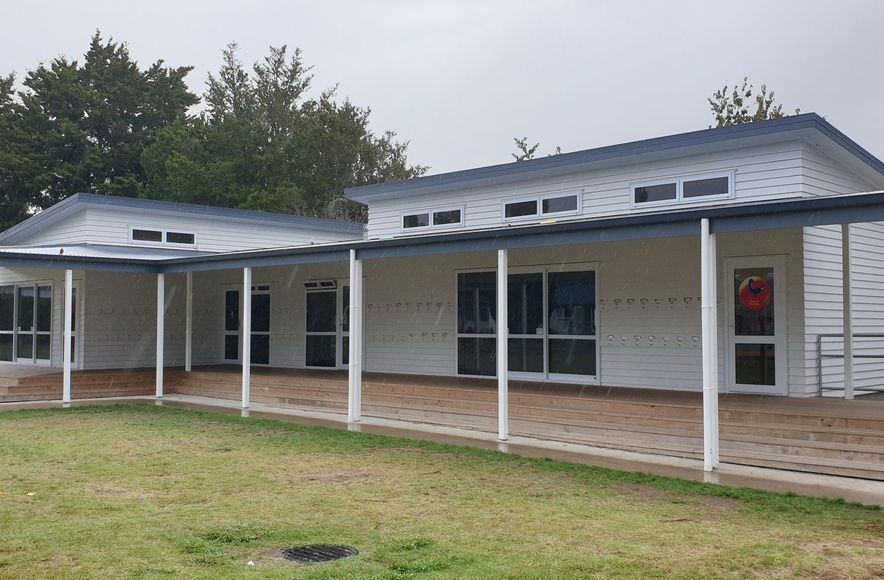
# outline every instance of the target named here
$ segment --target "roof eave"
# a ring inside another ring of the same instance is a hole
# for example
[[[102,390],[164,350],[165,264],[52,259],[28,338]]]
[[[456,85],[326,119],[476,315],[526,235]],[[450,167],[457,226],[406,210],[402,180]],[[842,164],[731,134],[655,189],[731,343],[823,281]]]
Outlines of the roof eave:
[[[536,159],[452,172],[400,181],[375,184],[345,189],[345,198],[362,203],[383,199],[390,199],[485,186],[504,185],[522,180],[573,172],[594,164],[619,159],[626,161],[631,157],[666,152],[742,139],[792,133],[797,131],[816,130],[873,169],[878,174],[884,177],[884,163],[872,155],[816,113],[807,113],[773,120],[702,130]]]

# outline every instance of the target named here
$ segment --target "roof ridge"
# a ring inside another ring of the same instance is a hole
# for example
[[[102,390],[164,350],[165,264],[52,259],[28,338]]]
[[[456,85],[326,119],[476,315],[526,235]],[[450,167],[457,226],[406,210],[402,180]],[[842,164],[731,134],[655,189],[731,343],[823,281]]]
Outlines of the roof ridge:
[[[693,145],[700,145],[740,138],[749,135],[763,135],[796,130],[804,128],[815,128],[884,176],[884,163],[856,143],[814,111],[795,115],[743,124],[708,128],[564,153],[522,161],[515,161],[418,177],[412,179],[357,186],[345,189],[345,197],[357,201],[363,201],[379,194],[408,194],[424,188],[439,188],[488,179],[493,179],[545,170],[553,170],[580,164],[660,151]]]

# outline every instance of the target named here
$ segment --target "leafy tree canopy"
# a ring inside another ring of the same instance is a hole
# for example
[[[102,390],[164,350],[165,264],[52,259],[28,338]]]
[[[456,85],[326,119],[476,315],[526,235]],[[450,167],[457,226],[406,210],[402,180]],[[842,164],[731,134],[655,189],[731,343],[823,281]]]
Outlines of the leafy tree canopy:
[[[708,101],[715,120],[715,127],[735,125],[770,119],[782,118],[786,115],[781,104],[776,103],[774,90],[769,92],[764,83],[756,94],[753,84],[748,82],[748,77],[744,77],[742,85],[730,87],[726,84],[720,89],[714,92]],[[795,108],[795,114],[799,114],[800,110]]]
[[[188,114],[201,99],[189,91],[184,80],[193,67],[170,68],[159,61],[142,70],[131,57],[125,44],[103,39],[96,31],[82,62],[60,57],[27,73],[17,91],[14,75],[0,77],[0,230],[79,191],[350,219],[364,219],[362,206],[342,200],[344,187],[422,175],[427,168],[407,163],[407,143],[398,141],[393,131],[375,135],[369,128],[370,110],[336,97],[335,87],[311,96],[312,76],[298,49],[289,55],[285,47],[275,48],[249,71],[237,60],[235,43],[226,48],[219,72],[209,75],[202,113]]]
[[[188,123],[177,123],[162,130],[158,139],[144,151],[143,160],[149,176],[147,195],[163,199],[323,217],[364,220],[364,207],[342,199],[344,187],[414,177],[423,174],[427,168],[407,163],[407,143],[398,141],[393,131],[375,135],[369,127],[370,110],[336,98],[334,86],[310,97],[312,76],[298,48],[289,55],[286,47],[271,47],[268,55],[248,71],[237,58],[237,46],[231,43],[223,53],[223,63],[217,75],[210,75],[204,99],[207,107],[200,117]]]
[[[146,185],[146,176],[141,161],[141,152],[153,139],[158,129],[174,122],[185,122],[188,108],[198,102],[198,98],[187,90],[184,79],[192,67],[168,68],[160,60],[142,71],[130,56],[127,47],[110,39],[105,41],[96,32],[81,63],[60,57],[29,72],[23,80],[23,90],[15,91],[15,79],[11,74],[0,83],[0,191],[3,201],[0,227],[7,227],[27,216],[30,211],[47,207],[75,192],[83,191],[128,196],[140,196]]]

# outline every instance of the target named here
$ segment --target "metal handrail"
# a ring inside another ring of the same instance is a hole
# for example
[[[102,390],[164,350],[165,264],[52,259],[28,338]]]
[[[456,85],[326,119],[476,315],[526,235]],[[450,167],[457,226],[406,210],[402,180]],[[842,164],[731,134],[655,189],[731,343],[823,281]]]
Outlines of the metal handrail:
[[[834,333],[822,333],[816,335],[818,396],[822,396],[824,391],[843,390],[835,387],[823,387],[823,359],[844,359],[844,353],[839,354],[823,353],[823,338],[844,338],[844,334]],[[884,360],[884,354],[861,354],[853,353],[853,359],[879,359]],[[884,339],[884,334],[872,333],[853,333],[852,338],[879,338]],[[863,387],[862,391],[877,391],[884,392],[884,387],[880,388],[869,388]]]

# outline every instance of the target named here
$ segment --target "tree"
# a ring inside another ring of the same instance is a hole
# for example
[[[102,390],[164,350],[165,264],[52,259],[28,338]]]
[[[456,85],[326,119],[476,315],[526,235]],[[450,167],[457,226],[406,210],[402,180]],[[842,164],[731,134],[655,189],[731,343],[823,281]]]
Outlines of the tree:
[[[744,77],[742,84],[739,88],[736,84],[731,88],[726,84],[720,89],[714,92],[708,101],[716,123],[716,127],[735,125],[770,119],[781,118],[785,116],[782,105],[775,102],[775,91],[768,92],[766,85],[762,84],[760,91],[756,95],[754,86],[748,82],[748,77]],[[799,114],[800,110],[796,109],[794,114]],[[750,109],[754,103],[754,111]]]
[[[23,217],[29,211],[45,208],[76,192],[93,192],[113,195],[138,196],[147,184],[141,160],[142,151],[152,140],[159,129],[171,123],[185,121],[188,108],[197,103],[199,99],[187,90],[184,80],[192,67],[168,68],[160,60],[142,71],[131,57],[125,44],[103,40],[97,31],[81,64],[61,57],[28,73],[23,82],[24,88],[13,96],[11,76],[4,82],[1,109],[7,126],[0,130],[12,134],[12,144],[4,148],[0,166],[6,188],[9,180],[21,195],[15,201],[14,216],[5,210],[11,221]]]
[[[150,180],[147,196],[244,208],[333,218],[365,220],[364,207],[344,200],[344,187],[421,176],[427,168],[407,163],[407,142],[399,142],[391,130],[376,136],[369,128],[370,110],[336,98],[336,86],[311,97],[312,80],[311,67],[305,65],[300,49],[288,54],[287,47],[271,47],[268,55],[248,72],[237,58],[237,44],[230,44],[223,53],[223,63],[217,74],[210,74],[204,98],[207,108],[198,120],[166,128],[142,156]]]
[[[523,161],[535,158],[535,154],[541,143],[536,143],[532,146],[529,147],[527,143],[527,137],[513,139],[517,150],[517,152],[510,155],[517,161]],[[554,153],[547,155],[549,156],[561,154],[561,146],[556,146]]]
[[[5,229],[27,217],[30,203],[27,187],[37,169],[27,155],[28,137],[22,126],[20,115],[15,99],[15,77],[11,74],[5,77],[0,77],[0,229]]]

